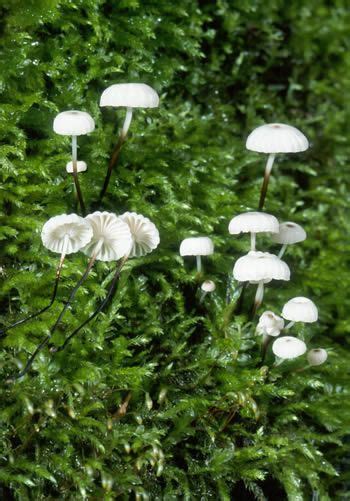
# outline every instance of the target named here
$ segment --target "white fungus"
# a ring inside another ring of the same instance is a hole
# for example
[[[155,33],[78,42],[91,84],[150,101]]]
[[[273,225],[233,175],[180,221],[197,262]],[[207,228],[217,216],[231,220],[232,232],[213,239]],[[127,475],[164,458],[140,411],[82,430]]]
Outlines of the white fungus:
[[[284,222],[279,225],[279,229],[278,233],[275,233],[271,235],[272,240],[277,243],[282,244],[282,247],[279,253],[279,257],[282,257],[286,249],[287,245],[289,245],[301,242],[305,240],[307,236],[306,232],[301,226],[296,223],[288,221],[289,222]]]
[[[283,318],[292,322],[292,323],[297,322],[312,323],[318,321],[318,311],[316,305],[309,299],[305,297],[295,297],[290,300],[283,306],[282,315]]]
[[[44,225],[41,234],[43,245],[51,251],[62,254],[70,254],[78,251],[88,244],[91,241],[93,232],[89,223],[83,218],[75,214],[64,214],[50,218]]]
[[[213,292],[216,288],[215,282],[211,280],[207,280],[203,282],[201,286],[202,291],[208,293]]]
[[[299,357],[305,353],[307,348],[304,342],[294,337],[290,336],[282,336],[274,341],[272,346],[272,350],[275,355],[281,359],[293,359]]]
[[[280,317],[271,311],[266,311],[260,316],[256,331],[260,335],[266,335],[276,337],[280,334],[281,331],[284,327],[284,320]]]
[[[60,135],[73,136],[78,136],[87,134],[93,131],[95,127],[95,123],[93,119],[89,113],[81,111],[73,110],[61,112],[57,115],[54,120],[53,127],[54,132]]]
[[[256,233],[277,233],[279,228],[279,224],[277,219],[275,216],[262,212],[247,212],[236,216],[231,219],[228,229],[230,234],[251,233],[251,250],[255,250],[255,245]]]
[[[153,108],[159,106],[159,98],[157,92],[147,84],[139,83],[124,83],[120,84],[113,84],[103,91],[100,100],[100,107],[108,106],[115,107],[138,108]]]
[[[76,164],[76,169],[78,173],[87,171],[87,166],[86,162],[82,161],[77,161]],[[71,161],[66,164],[66,169],[67,173],[73,173],[74,171],[73,166],[73,162]]]
[[[321,348],[316,348],[318,349],[312,349],[307,352],[307,357],[308,363],[312,366],[316,366],[321,365],[327,360],[328,356],[328,354],[326,350]]]
[[[155,225],[148,218],[134,212],[127,212],[118,217],[129,226],[132,238],[132,246],[130,252],[129,257],[141,257],[153,251],[159,244],[160,240],[158,231]]]
[[[195,256],[197,260],[197,271],[200,272],[201,270],[201,256],[206,256],[214,254],[214,245],[212,241],[209,237],[191,237],[185,239],[181,242],[180,249],[180,256]]]

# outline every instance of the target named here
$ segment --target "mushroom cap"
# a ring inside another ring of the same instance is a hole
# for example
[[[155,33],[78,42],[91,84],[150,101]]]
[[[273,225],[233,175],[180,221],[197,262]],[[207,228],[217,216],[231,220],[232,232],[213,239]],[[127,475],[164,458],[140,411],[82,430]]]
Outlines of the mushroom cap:
[[[296,358],[304,354],[307,348],[305,343],[301,340],[297,339],[296,337],[290,336],[282,336],[274,341],[272,348],[273,353],[278,357],[284,359],[291,359]]]
[[[246,233],[249,232],[255,233],[266,232],[277,233],[279,228],[279,224],[277,219],[275,216],[262,212],[247,212],[236,216],[230,221],[229,226],[229,233],[232,234]]]
[[[215,282],[211,280],[207,280],[202,283],[201,288],[203,292],[213,292],[216,288]]]
[[[204,256],[213,254],[214,250],[214,245],[212,241],[209,237],[192,237],[184,239],[181,243],[180,248],[180,256]]]
[[[250,251],[247,255],[243,256],[236,261],[234,266],[233,273],[235,279],[241,282],[248,281],[257,282],[274,280],[281,280],[290,281],[290,271],[287,264],[275,255],[267,252],[254,251]]]
[[[279,335],[281,330],[284,328],[284,319],[275,314],[271,311],[266,311],[260,316],[257,328],[257,334],[264,334],[275,337]]]
[[[134,212],[127,212],[120,216],[119,216],[121,220],[125,222],[129,227],[132,238],[132,245],[130,253],[130,257],[141,257],[151,252],[158,246],[160,241],[158,229],[156,227],[148,218]]]
[[[138,83],[125,83],[121,84],[115,84],[110,86],[106,89],[103,92],[100,99],[100,107],[108,106],[117,107],[142,108],[153,108],[159,106],[159,97],[157,93],[153,88],[146,84]]]
[[[92,132],[95,128],[95,123],[93,119],[89,113],[81,111],[73,110],[61,112],[57,115],[54,120],[53,127],[54,132],[61,135],[74,136],[84,135]]]
[[[87,164],[83,161],[77,161],[77,173],[84,172],[87,170]],[[73,173],[73,162],[71,161],[66,164],[66,171],[69,173]]]
[[[279,231],[271,236],[272,240],[277,243],[282,244],[294,244],[305,240],[307,236],[306,232],[301,226],[296,223],[287,221],[289,222],[284,222],[279,225]]]
[[[71,254],[78,251],[90,242],[93,234],[90,224],[83,218],[75,214],[63,214],[50,218],[44,225],[41,234],[43,245],[50,250],[57,253]]]
[[[295,127],[289,125],[277,123],[273,123],[271,124],[265,124],[254,129],[249,135],[246,142],[246,148],[252,151],[269,154],[274,153],[294,153],[307,150],[309,146],[309,142],[303,133]]]
[[[290,321],[297,322],[312,323],[318,321],[318,311],[316,305],[309,299],[305,297],[295,297],[288,301],[283,307],[282,314],[283,318]]]
[[[308,351],[307,355],[307,359],[310,365],[313,366],[317,366],[322,364],[327,360],[328,356],[328,354],[326,350],[321,348],[316,348],[318,349],[312,349]]]
[[[132,236],[128,225],[113,213],[97,211],[88,215],[85,219],[91,226],[93,233],[91,241],[81,250],[91,258],[97,249],[96,259],[102,261],[115,261],[129,254],[132,244]]]

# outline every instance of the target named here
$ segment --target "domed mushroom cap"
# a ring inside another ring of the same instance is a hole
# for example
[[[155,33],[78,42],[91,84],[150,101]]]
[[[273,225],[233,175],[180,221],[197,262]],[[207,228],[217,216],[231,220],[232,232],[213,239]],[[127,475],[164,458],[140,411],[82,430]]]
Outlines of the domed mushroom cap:
[[[292,336],[282,336],[274,341],[272,348],[273,353],[278,357],[284,359],[291,359],[296,358],[304,354],[307,348],[304,342]]]
[[[316,305],[309,299],[305,297],[295,297],[290,300],[283,306],[282,315],[284,319],[295,322],[299,322],[312,323],[318,321],[318,311]]]
[[[53,128],[54,132],[61,135],[76,136],[83,135],[87,134],[91,132],[95,129],[95,123],[91,115],[82,111],[72,110],[59,113],[54,119]]]
[[[96,211],[85,218],[92,228],[93,234],[91,241],[82,249],[85,254],[91,257],[96,253],[96,259],[102,261],[115,261],[129,254],[132,244],[132,236],[128,225],[119,217],[112,213]]]
[[[309,142],[303,133],[295,127],[289,125],[277,123],[273,123],[271,124],[266,124],[258,127],[251,132],[246,141],[246,148],[249,150],[268,154],[275,153],[294,153],[307,150],[309,146]]]
[[[93,233],[90,224],[83,218],[75,214],[66,215],[65,214],[64,214],[50,218],[44,225],[41,234],[43,245],[50,250],[57,253],[71,254],[78,251],[90,242]]]
[[[100,99],[100,106],[124,107],[135,108],[153,108],[159,106],[159,98],[157,92],[147,84],[137,83],[125,83],[123,84],[115,84],[110,86],[106,89],[103,92]]]
[[[192,237],[184,239],[181,243],[180,248],[180,256],[204,256],[213,254],[214,250],[214,245],[212,241],[209,237]]]
[[[316,366],[321,365],[327,360],[328,356],[328,354],[326,350],[321,348],[316,348],[318,349],[313,349],[308,351],[307,355],[307,359],[310,365],[312,366]]]
[[[278,221],[275,216],[262,212],[247,212],[236,216],[230,221],[229,226],[229,234],[235,234],[251,232],[254,233],[265,232],[269,232],[274,233],[278,232],[279,226]]]
[[[307,236],[306,232],[301,226],[296,223],[292,222],[284,222],[279,225],[278,233],[273,234],[271,237],[274,242],[281,244],[288,244],[288,245],[297,243],[305,240]]]
[[[85,172],[87,169],[87,164],[83,161],[77,161],[77,172]],[[73,162],[71,161],[66,164],[66,169],[67,173],[73,173]]]
[[[141,257],[151,252],[158,246],[160,241],[158,229],[156,227],[148,218],[133,212],[127,212],[120,216],[120,219],[126,223],[129,227],[133,241],[130,253],[130,257]]]
[[[257,328],[257,334],[264,334],[276,337],[280,334],[280,332],[284,327],[284,320],[280,317],[271,311],[266,311],[260,316]]]
[[[242,282],[247,281],[257,282],[264,281],[269,281],[273,279],[278,280],[283,280],[287,281],[290,280],[290,271],[287,264],[276,256],[276,255],[265,252],[251,251],[248,254],[238,259],[234,265],[233,274],[235,279]]]
[[[202,283],[201,288],[203,292],[213,292],[216,288],[215,282],[211,280],[207,280]]]

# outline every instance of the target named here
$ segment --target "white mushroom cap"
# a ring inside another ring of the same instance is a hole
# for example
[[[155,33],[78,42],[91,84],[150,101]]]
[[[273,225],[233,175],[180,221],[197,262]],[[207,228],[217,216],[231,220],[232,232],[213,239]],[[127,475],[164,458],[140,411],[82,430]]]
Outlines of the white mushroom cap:
[[[309,299],[305,297],[295,297],[290,300],[283,306],[282,315],[284,319],[295,322],[299,322],[312,323],[318,321],[318,311],[316,305]]]
[[[267,335],[277,337],[280,333],[280,332],[284,327],[284,319],[275,314],[271,311],[266,311],[260,316],[257,328],[257,333],[263,335]]]
[[[95,128],[95,123],[91,115],[82,111],[72,110],[59,113],[54,119],[53,128],[54,132],[61,135],[74,136],[84,135],[92,132]]]
[[[276,255],[265,252],[251,251],[248,254],[238,259],[234,265],[233,274],[235,279],[241,282],[248,281],[257,282],[274,280],[281,280],[290,281],[290,271],[287,264],[276,256]]]
[[[133,108],[153,108],[159,106],[159,98],[156,91],[148,85],[140,83],[125,83],[123,84],[115,84],[110,86],[106,89],[103,92],[100,99],[100,106],[124,107]]]
[[[129,257],[138,257],[143,256],[151,252],[158,246],[160,241],[158,229],[156,227],[148,218],[133,212],[127,212],[118,217],[127,224],[128,224],[131,234],[133,242]]]
[[[84,247],[83,252],[90,257],[94,255],[97,249],[96,259],[102,261],[115,261],[129,254],[132,244],[132,236],[128,225],[113,213],[96,211],[85,218],[92,228],[93,234],[92,238],[89,244]]]
[[[326,350],[321,348],[316,348],[318,349],[313,349],[308,351],[307,355],[307,359],[310,365],[313,366],[317,366],[322,364],[327,360],[328,356],[328,354]]]
[[[236,216],[230,221],[229,226],[229,233],[232,234],[246,233],[249,232],[255,233],[266,232],[277,233],[279,228],[279,223],[275,216],[262,212],[247,212]]]
[[[307,348],[305,343],[295,337],[289,336],[282,336],[274,341],[272,348],[273,353],[278,357],[284,359],[291,359],[296,358],[304,354]]]
[[[201,288],[203,292],[213,292],[216,288],[215,282],[211,280],[207,280],[202,283]]]
[[[271,235],[273,241],[280,244],[288,244],[288,245],[297,243],[305,240],[307,236],[305,230],[301,226],[296,223],[287,221],[289,222],[284,222],[279,225],[279,229],[278,233]]]
[[[77,172],[85,172],[87,169],[87,164],[83,161],[77,161]],[[69,173],[73,173],[73,162],[71,161],[66,164],[66,171]]]
[[[66,215],[65,214],[64,214],[50,218],[44,225],[41,234],[42,241],[44,246],[53,252],[60,253],[70,254],[78,251],[90,242],[93,234],[90,224],[83,218],[75,214]]]
[[[273,153],[294,153],[307,150],[309,146],[309,142],[303,133],[295,127],[289,125],[276,123],[262,125],[253,130],[248,137],[246,143],[246,148],[253,151],[270,154]]]
[[[184,239],[181,243],[180,248],[180,256],[203,256],[210,255],[214,253],[214,245],[212,241],[209,237],[192,237]]]

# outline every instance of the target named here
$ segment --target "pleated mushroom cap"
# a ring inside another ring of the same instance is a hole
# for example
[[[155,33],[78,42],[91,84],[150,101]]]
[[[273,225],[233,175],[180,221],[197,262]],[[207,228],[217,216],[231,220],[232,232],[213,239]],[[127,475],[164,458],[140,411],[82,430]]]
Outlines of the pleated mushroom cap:
[[[215,282],[211,280],[207,280],[202,283],[201,288],[203,292],[213,292],[216,288]]]
[[[271,237],[274,242],[281,244],[288,244],[288,245],[297,243],[305,240],[307,236],[306,232],[301,226],[296,223],[287,221],[289,222],[284,222],[279,225],[278,233],[273,234]]]
[[[77,173],[84,172],[87,170],[87,164],[83,161],[77,161]],[[73,173],[73,162],[71,161],[66,164],[66,171],[69,173]]]
[[[214,245],[212,241],[209,237],[192,237],[184,239],[181,243],[180,248],[180,256],[204,256],[213,254],[214,250]]]
[[[321,348],[316,348],[318,349],[313,349],[308,351],[307,355],[307,359],[310,365],[312,366],[316,366],[321,365],[327,360],[328,356],[328,354],[326,350]]]
[[[229,226],[229,234],[249,233],[247,232],[255,233],[266,232],[277,233],[279,228],[279,224],[277,219],[275,216],[262,212],[247,212],[236,216],[230,221]]]
[[[129,254],[132,244],[132,236],[128,225],[119,217],[112,213],[96,211],[85,218],[92,228],[93,234],[91,241],[82,249],[84,253],[90,257],[96,254],[96,259],[102,261],[115,261]]]
[[[138,83],[125,83],[121,84],[115,84],[110,86],[106,89],[103,92],[100,99],[100,106],[102,107],[106,106],[117,107],[140,108],[153,108],[159,106],[159,98],[157,93],[153,88],[146,84]]]
[[[71,254],[80,250],[91,241],[93,233],[91,226],[85,219],[75,214],[66,215],[65,214],[64,214],[50,218],[44,225],[41,234],[43,245],[50,250],[57,253]]]
[[[95,123],[91,115],[85,112],[81,111],[73,110],[61,112],[57,115],[54,120],[53,127],[54,132],[61,135],[74,136],[78,136],[87,134],[93,131],[95,127]]]
[[[273,353],[278,357],[284,359],[291,359],[296,358],[304,354],[307,348],[304,342],[292,336],[282,336],[274,341],[272,348]]]
[[[120,219],[126,223],[130,230],[132,238],[132,247],[129,256],[132,257],[141,257],[151,252],[158,246],[160,241],[158,229],[156,227],[148,218],[134,212],[127,212],[120,216]]]
[[[243,256],[237,260],[234,266],[233,273],[235,279],[241,282],[247,281],[256,283],[262,281],[279,280],[290,281],[290,271],[287,264],[276,256],[276,255],[265,252],[255,251],[250,251],[247,255]]]
[[[295,297],[288,301],[284,306],[282,311],[282,315],[285,319],[290,321],[297,322],[312,323],[318,321],[318,311],[316,305],[309,299],[305,297]]]
[[[292,153],[301,152],[307,150],[309,146],[309,142],[303,133],[295,127],[289,125],[277,123],[270,124],[266,124],[258,127],[251,132],[246,141],[246,148],[252,151],[269,154],[274,153]]]
[[[257,328],[257,333],[259,334],[273,336],[275,337],[279,335],[281,330],[284,328],[284,319],[275,314],[271,311],[266,311],[260,316]]]

